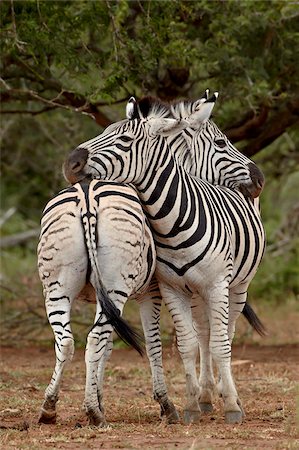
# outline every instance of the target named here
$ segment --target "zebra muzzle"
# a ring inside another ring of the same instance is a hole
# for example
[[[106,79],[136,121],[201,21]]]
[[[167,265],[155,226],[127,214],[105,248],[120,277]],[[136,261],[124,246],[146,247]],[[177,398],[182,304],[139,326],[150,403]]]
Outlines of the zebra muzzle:
[[[265,183],[265,179],[263,174],[261,170],[253,163],[249,163],[248,165],[251,179],[251,183],[241,185],[240,187],[240,191],[247,197],[255,198],[258,197],[261,193],[263,189]]]
[[[86,148],[82,148],[78,147],[70,153],[63,166],[63,173],[66,180],[73,184],[83,180],[87,176],[84,172],[84,168],[86,164],[88,157],[88,151]]]

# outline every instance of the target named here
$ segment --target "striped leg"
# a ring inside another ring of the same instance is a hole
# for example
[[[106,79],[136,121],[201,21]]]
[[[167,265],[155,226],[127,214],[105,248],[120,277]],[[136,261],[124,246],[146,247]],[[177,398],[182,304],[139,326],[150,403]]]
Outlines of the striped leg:
[[[229,320],[228,331],[230,342],[232,343],[234,337],[235,331],[236,322],[238,318],[242,312],[247,299],[247,295],[248,283],[231,288],[229,291]]]
[[[100,410],[104,415],[103,398],[103,383],[106,364],[110,357],[112,352],[113,346],[113,337],[112,333],[111,333],[107,341],[105,351],[103,356],[99,362],[97,377],[97,390],[98,402]]]
[[[192,315],[190,305],[190,297],[180,292],[179,294],[171,287],[159,283],[160,290],[164,301],[173,319],[176,331],[177,345],[184,367],[186,378],[186,392],[187,400],[184,412],[184,421],[186,424],[193,423],[197,423],[200,419],[201,414],[198,400],[200,391],[196,370],[196,364],[199,350],[198,341],[198,336],[192,322]]]
[[[56,404],[58,399],[61,380],[66,363],[69,363],[72,359],[74,352],[74,342],[70,324],[70,317],[71,303],[70,298],[65,296],[57,297],[57,290],[55,293],[55,297],[48,296],[46,299],[46,307],[48,318],[54,333],[55,341],[56,364],[50,383],[47,388],[45,394],[45,399],[42,406],[39,421],[41,423],[56,423]]]
[[[88,335],[85,355],[86,371],[86,383],[84,405],[90,424],[102,427],[106,425],[105,419],[100,402],[102,393],[98,378],[99,364],[102,359],[105,363],[105,355],[108,341],[110,340],[113,329],[111,325],[107,323],[106,318],[102,313],[99,303],[97,303],[96,313],[94,326]],[[103,377],[103,367],[100,370],[100,380],[102,383]],[[100,390],[100,397],[97,395]]]
[[[213,364],[209,346],[210,336],[210,324],[206,304],[201,297],[197,296],[192,298],[192,316],[196,319],[200,351],[200,371],[199,384],[200,388],[199,405],[202,412],[207,413],[212,412],[213,408],[212,404],[214,396],[215,386],[215,381],[213,371]]]
[[[107,323],[106,317],[102,313],[101,306],[97,300],[96,314],[94,326],[88,335],[85,355],[86,371],[86,383],[84,404],[89,421],[91,425],[102,427],[106,425],[106,421],[104,415],[104,409],[101,403],[102,399],[103,381],[105,365],[110,356],[112,349],[112,333],[113,329],[111,325]],[[111,299],[122,314],[124,305],[128,298],[123,291],[115,291],[111,289],[107,291]]]
[[[112,352],[113,346],[113,335],[112,332],[107,340],[106,347],[104,353],[102,357],[99,361],[97,375],[97,388],[98,406],[100,410],[103,415],[105,414],[105,410],[103,404],[103,384],[106,364],[110,357]],[[84,410],[85,412],[86,410],[85,401],[84,401],[82,406]]]
[[[173,403],[169,400],[164,375],[162,360],[162,349],[160,331],[160,319],[161,305],[162,301],[159,288],[156,280],[152,280],[148,290],[139,301],[140,305],[140,312],[145,339],[147,355],[150,363],[153,385],[153,398],[160,404],[161,410],[161,418],[164,414],[168,423],[175,423],[179,421],[179,416]]]
[[[228,334],[231,345],[234,337],[236,322],[242,311],[246,302],[247,296],[248,283],[234,287],[229,290],[229,313]],[[222,396],[223,387],[222,384],[222,380],[221,377],[217,385],[217,389],[218,393]],[[241,402],[238,398],[238,403],[242,411],[243,417],[245,417],[245,413],[241,404]]]
[[[209,306],[210,328],[210,350],[213,358],[217,365],[221,379],[222,387],[222,395],[224,403],[225,419],[227,423],[238,423],[242,421],[242,412],[240,406],[237,392],[231,372],[231,344],[228,331],[229,315],[229,308],[228,289],[225,284],[220,282],[214,288],[209,291]]]
[[[87,257],[81,223],[74,210],[76,206],[76,195],[72,189],[70,200],[66,189],[63,194],[56,197],[48,204],[43,214],[42,227],[38,248],[38,269],[43,288],[48,319],[53,331],[55,340],[56,365],[49,385],[46,390],[39,421],[45,423],[56,423],[56,403],[58,399],[60,384],[65,365],[71,361],[74,351],[74,343],[70,323],[70,318],[72,303],[86,283]]]

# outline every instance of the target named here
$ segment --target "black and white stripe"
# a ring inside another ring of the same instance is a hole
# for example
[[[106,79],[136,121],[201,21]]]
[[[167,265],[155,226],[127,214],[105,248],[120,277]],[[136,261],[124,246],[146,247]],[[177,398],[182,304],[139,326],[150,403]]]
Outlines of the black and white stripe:
[[[71,327],[71,309],[74,299],[78,297],[86,297],[86,283],[90,286],[88,295],[97,305],[95,323],[87,338],[86,359],[86,386],[85,407],[91,424],[99,425],[106,424],[102,406],[102,386],[105,363],[112,351],[112,325],[122,338],[139,350],[138,337],[119,316],[127,299],[133,296],[141,301],[141,310],[145,309],[145,315],[151,316],[151,328],[156,315],[159,319],[161,302],[156,282],[149,286],[155,267],[156,257],[153,239],[136,192],[132,186],[113,182],[106,182],[94,180],[89,183],[79,183],[62,191],[48,203],[43,213],[38,251],[38,268],[43,287],[48,318],[55,336],[56,365],[49,385],[46,392],[40,418],[41,422],[56,422],[56,407],[61,379],[65,364],[72,360],[74,345]],[[159,375],[154,385],[154,390],[163,410],[169,418],[177,419],[177,414],[173,405],[168,399],[162,370],[161,345],[151,359],[152,370]],[[146,331],[147,323],[143,323],[148,343],[153,341]],[[146,302],[147,296],[151,297],[151,302]]]
[[[214,384],[213,373],[206,362],[204,379],[200,379],[200,387],[196,376],[195,364],[199,345],[209,360],[212,356],[217,364],[221,377],[226,421],[231,422],[241,422],[242,411],[231,373],[231,342],[234,330],[230,324],[235,324],[233,317],[239,315],[246,300],[247,289],[261,259],[264,248],[264,234],[258,211],[250,198],[222,186],[213,186],[205,181],[191,176],[178,162],[174,151],[170,147],[164,135],[176,134],[186,125],[183,120],[177,120],[150,111],[146,118],[128,120],[109,128],[101,135],[83,144],[71,154],[66,163],[66,175],[81,176],[88,174],[97,177],[124,182],[132,182],[136,187],[154,233],[157,253],[157,275],[162,295],[173,317],[176,329],[179,349],[185,367],[187,383],[187,403],[184,416],[188,422],[197,420],[200,411],[198,397],[203,405],[211,403],[210,389]],[[258,196],[263,181],[249,163],[246,178],[243,172],[240,187],[244,188],[244,193],[252,192]],[[208,119],[212,108],[205,105],[197,111],[202,124]],[[177,148],[187,149],[185,138],[176,138]],[[226,172],[231,184],[232,174],[225,165],[220,173],[224,181]],[[81,161],[74,174],[74,161],[77,156]]]

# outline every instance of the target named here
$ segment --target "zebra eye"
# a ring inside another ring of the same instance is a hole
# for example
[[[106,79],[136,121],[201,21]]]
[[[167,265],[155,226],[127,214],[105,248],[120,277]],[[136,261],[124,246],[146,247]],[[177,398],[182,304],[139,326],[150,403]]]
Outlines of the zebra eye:
[[[132,142],[134,139],[134,137],[132,135],[128,134],[124,134],[117,136],[117,137],[114,143],[116,147],[120,150],[125,152],[129,152],[131,148]]]
[[[217,139],[216,138],[215,143],[218,147],[223,148],[226,146],[226,141],[223,139]]]
[[[134,138],[134,136],[129,134],[125,135],[126,134],[118,136],[118,140],[122,142],[129,142],[133,140]]]

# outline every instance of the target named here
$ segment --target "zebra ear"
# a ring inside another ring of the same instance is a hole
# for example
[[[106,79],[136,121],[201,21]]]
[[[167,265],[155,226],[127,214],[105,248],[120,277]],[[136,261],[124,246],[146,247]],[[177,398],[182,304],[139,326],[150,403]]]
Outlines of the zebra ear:
[[[200,108],[203,103],[207,102],[207,101],[209,98],[209,89],[206,89],[205,92],[201,98],[193,102],[193,107],[196,112],[199,108]]]
[[[209,95],[209,89],[206,89],[205,92],[202,97],[199,101],[202,103],[206,101],[208,99]]]
[[[177,133],[191,125],[189,124],[188,120],[180,120],[169,118],[153,118],[148,121],[150,125],[150,135],[152,136],[161,135],[165,137],[169,136],[169,135]]]
[[[195,110],[188,118],[189,123],[190,121],[190,126],[193,128],[198,128],[201,124],[203,122],[209,119],[213,109],[216,101],[218,97],[218,92],[215,92],[211,97],[206,99],[202,98],[197,101],[198,105],[197,104]]]
[[[126,118],[128,119],[132,119],[134,112],[136,103],[136,99],[133,97],[131,97],[128,102],[126,106]]]

